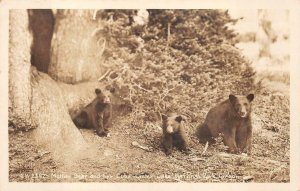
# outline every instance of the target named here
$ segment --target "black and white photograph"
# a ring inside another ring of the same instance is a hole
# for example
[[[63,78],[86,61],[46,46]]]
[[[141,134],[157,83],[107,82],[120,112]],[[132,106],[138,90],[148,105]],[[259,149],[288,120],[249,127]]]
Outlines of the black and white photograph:
[[[285,6],[281,8],[253,7],[203,7],[199,5],[194,8],[152,7],[115,8],[111,6],[100,7],[48,6],[14,6],[7,1],[1,1],[1,26],[6,26],[0,39],[8,45],[1,46],[1,62],[0,74],[3,81],[1,85],[8,93],[1,98],[1,119],[2,130],[1,151],[5,167],[0,174],[5,178],[1,181],[0,190],[9,190],[4,184],[20,185],[46,183],[53,183],[60,189],[60,184],[73,183],[81,185],[81,190],[92,183],[97,183],[99,189],[103,183],[116,183],[121,190],[123,183],[147,183],[144,188],[150,190],[152,186],[167,182],[177,190],[175,185],[190,185],[183,188],[188,189],[191,184],[196,191],[203,185],[213,185],[218,189],[227,188],[225,182],[243,188],[254,183],[281,183],[272,189],[300,190],[299,180],[295,178],[299,163],[299,147],[299,122],[293,120],[299,111],[296,99],[299,95],[294,74],[299,75],[299,59],[299,50],[293,50],[297,35],[292,25],[299,2],[295,0],[296,9]],[[255,190],[267,189],[251,187]]]

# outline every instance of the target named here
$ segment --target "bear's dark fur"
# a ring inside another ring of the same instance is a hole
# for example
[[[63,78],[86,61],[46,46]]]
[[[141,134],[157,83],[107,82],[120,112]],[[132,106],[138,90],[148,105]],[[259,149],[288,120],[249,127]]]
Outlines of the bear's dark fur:
[[[166,115],[162,115],[162,119],[163,139],[163,145],[166,155],[170,155],[172,152],[173,146],[177,147],[180,151],[187,151],[187,140],[185,132],[182,123],[185,119],[185,117],[179,115],[173,114],[172,114],[168,116]]]
[[[112,117],[112,105],[108,96],[103,92],[99,89],[95,89],[96,97],[92,102],[78,112],[78,113],[73,119],[73,121],[77,127],[82,128],[92,128],[97,131],[96,132],[98,136],[107,136],[109,129],[111,125]]]
[[[251,154],[252,125],[251,122],[251,103],[254,98],[254,94],[250,94],[247,96],[241,96],[229,95],[229,99],[227,99],[211,109],[208,113],[204,122],[198,129],[198,137],[200,142],[204,143],[207,141],[213,141],[212,138],[217,137],[221,132],[223,135],[223,141],[225,145],[229,147],[229,152],[234,153],[243,152],[246,150],[248,154]]]

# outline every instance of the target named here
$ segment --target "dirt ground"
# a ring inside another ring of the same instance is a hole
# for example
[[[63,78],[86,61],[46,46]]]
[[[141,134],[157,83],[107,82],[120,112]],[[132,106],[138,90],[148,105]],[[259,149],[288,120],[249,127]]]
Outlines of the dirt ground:
[[[30,140],[31,132],[9,132],[9,176],[11,182],[289,182],[290,155],[289,140],[289,99],[283,95],[274,96],[258,95],[253,105],[253,144],[251,157],[245,154],[235,155],[226,153],[224,145],[219,141],[213,145],[209,145],[205,150],[205,145],[199,144],[194,134],[196,125],[187,123],[185,125],[189,138],[190,153],[185,154],[175,150],[171,156],[165,156],[161,146],[161,132],[160,123],[146,123],[144,129],[138,129],[126,124],[126,116],[120,117],[115,120],[109,137],[99,138],[92,130],[84,129],[80,130],[88,146],[87,150],[80,154],[79,158],[61,161],[53,159],[53,154]],[[135,146],[134,141],[147,149],[143,149]]]

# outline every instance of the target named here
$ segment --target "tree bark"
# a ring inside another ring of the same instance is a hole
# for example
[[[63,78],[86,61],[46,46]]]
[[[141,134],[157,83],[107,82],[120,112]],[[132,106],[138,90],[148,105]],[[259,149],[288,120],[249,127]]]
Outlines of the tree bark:
[[[49,75],[54,79],[62,82],[74,84],[74,83],[96,79],[104,73],[101,69],[102,56],[105,46],[106,41],[99,32],[100,31],[101,21],[92,19],[94,11],[90,10],[57,10],[56,19],[54,31],[54,35],[52,40],[51,61],[49,68]]]
[[[55,156],[61,156],[66,153],[71,153],[73,154],[84,148],[85,142],[80,132],[73,123],[69,114],[64,95],[57,83],[46,74],[37,71],[35,67],[31,66],[30,59],[30,48],[32,40],[28,27],[28,15],[26,10],[11,10],[9,19],[10,23],[9,30],[10,33],[9,40],[9,124],[18,129],[28,129],[35,128],[32,132],[34,138],[39,144],[47,147],[53,152]]]
[[[84,148],[85,142],[81,134],[77,128],[74,124],[68,111],[65,98],[64,93],[53,79],[52,79],[46,74],[40,72],[36,72],[32,78],[32,89],[33,87],[32,96],[32,119],[36,122],[38,126],[33,132],[34,138],[40,145],[45,146],[49,148],[54,151],[56,155],[61,156],[66,152],[73,153]]]
[[[13,120],[20,128],[25,128],[29,126],[35,126],[31,120],[31,98],[30,71],[30,48],[32,40],[32,37],[28,30],[28,16],[26,10],[11,10],[9,13],[9,118]]]
[[[10,10],[9,43],[9,124],[16,129],[23,129],[27,130],[32,129],[31,133],[40,146],[44,146],[51,150],[54,156],[64,160],[71,160],[82,155],[83,151],[86,150],[86,145],[83,137],[73,122],[70,114],[83,107],[93,100],[95,96],[94,90],[97,88],[105,89],[105,84],[100,84],[95,80],[88,82],[73,85],[53,80],[53,76],[59,80],[70,83],[99,77],[101,54],[95,46],[93,39],[97,37],[90,34],[82,38],[83,30],[91,32],[94,24],[87,24],[88,27],[76,26],[75,23],[81,22],[85,24],[84,19],[75,11],[61,11],[58,22],[68,24],[63,20],[65,19],[72,23],[67,27],[61,27],[63,31],[57,30],[58,34],[54,42],[53,54],[55,59],[50,68],[52,78],[47,74],[39,71],[30,63],[30,48],[33,40],[29,30],[28,13],[26,10]],[[111,96],[116,110],[123,112],[124,106],[120,98]],[[87,16],[91,13],[83,10],[83,15]],[[67,15],[70,14],[72,18],[65,18],[61,15]],[[74,45],[72,39],[76,41]],[[69,31],[72,31],[68,37]],[[74,19],[75,16],[80,17]],[[86,58],[87,62],[83,62]],[[80,60],[77,63],[76,59]],[[77,21],[70,21],[73,19]],[[61,24],[56,25],[63,26]]]

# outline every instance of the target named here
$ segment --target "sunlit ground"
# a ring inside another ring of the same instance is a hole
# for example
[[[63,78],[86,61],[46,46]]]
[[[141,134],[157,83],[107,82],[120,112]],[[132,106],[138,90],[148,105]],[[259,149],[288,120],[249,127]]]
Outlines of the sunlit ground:
[[[251,60],[253,68],[254,68],[257,74],[256,79],[256,83],[260,82],[266,88],[273,93],[277,93],[287,95],[289,94],[289,56],[290,52],[289,47],[289,12],[285,10],[256,10],[229,10],[229,12],[233,18],[239,18],[243,17],[243,19],[239,20],[233,28],[240,34],[240,41],[236,46],[241,49],[244,55]],[[261,24],[264,21],[270,24],[270,31],[265,31]],[[267,55],[259,55],[263,48],[267,51]],[[275,37],[275,40],[271,39]]]

